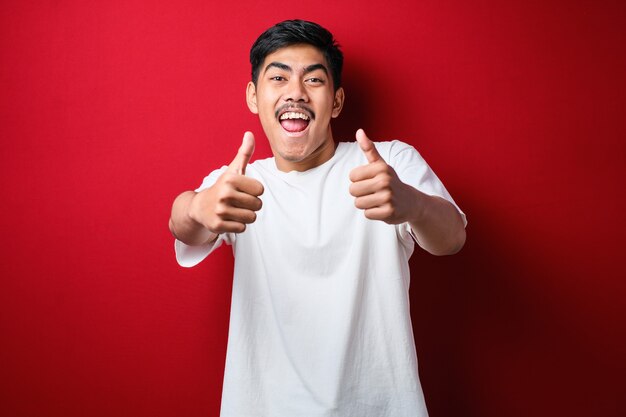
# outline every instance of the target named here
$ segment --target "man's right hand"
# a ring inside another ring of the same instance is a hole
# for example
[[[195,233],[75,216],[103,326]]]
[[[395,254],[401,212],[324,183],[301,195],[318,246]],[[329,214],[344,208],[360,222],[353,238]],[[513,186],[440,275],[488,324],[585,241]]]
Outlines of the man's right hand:
[[[226,170],[211,187],[195,194],[189,205],[189,217],[213,233],[217,234],[229,232],[240,233],[246,229],[246,225],[252,223],[256,220],[256,211],[260,210],[263,202],[258,197],[262,195],[264,190],[263,186],[258,180],[244,176],[246,167],[254,151],[255,143],[252,132],[246,132],[237,154]]]

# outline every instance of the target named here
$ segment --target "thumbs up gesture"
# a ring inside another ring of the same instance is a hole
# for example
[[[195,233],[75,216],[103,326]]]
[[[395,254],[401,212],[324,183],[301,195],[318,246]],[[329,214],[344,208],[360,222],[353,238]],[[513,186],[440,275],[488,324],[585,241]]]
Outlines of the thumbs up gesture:
[[[351,171],[349,177],[352,182],[349,189],[350,194],[355,198],[355,206],[359,209],[364,210],[364,215],[369,219],[383,221],[390,224],[399,224],[409,220],[415,207],[413,206],[415,189],[400,181],[394,169],[388,165],[378,152],[373,142],[368,138],[363,130],[359,129],[356,133],[356,139],[361,149],[367,158],[368,164],[356,168]]]
[[[223,174],[217,180],[214,185],[196,194],[189,205],[189,216],[214,234],[229,232],[240,233],[246,229],[246,225],[253,223],[256,219],[256,212],[262,208],[262,202],[258,197],[264,192],[263,186],[258,180],[244,176],[246,167],[254,151],[255,144],[252,132],[246,132],[237,154]]]

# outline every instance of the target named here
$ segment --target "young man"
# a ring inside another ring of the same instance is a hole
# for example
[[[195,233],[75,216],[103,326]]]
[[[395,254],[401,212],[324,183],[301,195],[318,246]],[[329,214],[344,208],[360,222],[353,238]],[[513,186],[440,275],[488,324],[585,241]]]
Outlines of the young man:
[[[440,255],[456,253],[465,242],[465,218],[428,165],[412,147],[399,141],[372,143],[361,129],[356,132],[356,142],[335,144],[329,122],[340,114],[344,100],[341,77],[343,57],[331,33],[316,24],[304,21],[285,21],[265,31],[251,48],[252,80],[247,87],[247,103],[250,111],[258,115],[275,157],[248,164],[254,149],[254,135],[245,132],[243,142],[232,162],[208,175],[198,190],[182,193],[174,202],[169,226],[176,239],[176,255],[181,266],[194,266],[224,242],[234,247],[235,263],[230,325],[221,410],[221,417],[368,416],[414,417],[427,415],[419,380],[409,309],[409,259],[416,240],[423,249]]]

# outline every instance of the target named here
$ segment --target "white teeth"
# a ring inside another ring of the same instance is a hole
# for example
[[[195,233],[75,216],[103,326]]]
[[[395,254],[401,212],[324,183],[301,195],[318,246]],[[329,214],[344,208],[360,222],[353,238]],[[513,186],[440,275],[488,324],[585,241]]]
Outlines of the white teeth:
[[[283,113],[280,117],[280,120],[293,119],[298,119],[309,120],[309,118],[306,114],[297,112],[285,112],[287,113]]]

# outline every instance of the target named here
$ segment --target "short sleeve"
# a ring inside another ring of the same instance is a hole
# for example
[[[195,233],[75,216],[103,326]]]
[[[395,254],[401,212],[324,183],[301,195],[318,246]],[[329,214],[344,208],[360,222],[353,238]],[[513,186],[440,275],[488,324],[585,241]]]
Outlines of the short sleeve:
[[[192,267],[198,264],[210,254],[224,243],[232,246],[235,236],[234,234],[226,233],[218,235],[218,238],[213,242],[202,245],[194,246],[188,245],[176,239],[175,240],[175,249],[176,259],[179,265],[185,267]],[[215,170],[205,177],[201,185],[194,191],[198,192],[208,188],[213,185],[227,168],[225,165],[222,168]]]
[[[226,166],[222,166],[222,167],[213,171],[207,176],[203,179],[202,184],[194,191],[199,192],[212,186],[222,174],[226,171],[228,167]]]
[[[388,156],[387,163],[393,167],[401,181],[428,195],[440,197],[450,202],[457,209],[463,221],[465,227],[467,223],[466,215],[455,202],[440,180],[424,159],[415,148],[405,143],[396,140],[389,143]],[[412,233],[408,224],[404,224],[400,229],[400,234],[403,239],[412,237]]]
[[[192,267],[198,264],[202,261],[215,250],[221,246],[225,242],[230,245],[232,245],[231,234],[220,234],[215,241],[202,245],[194,246],[188,245],[176,239],[175,242],[175,249],[176,259],[179,265],[183,267]]]

